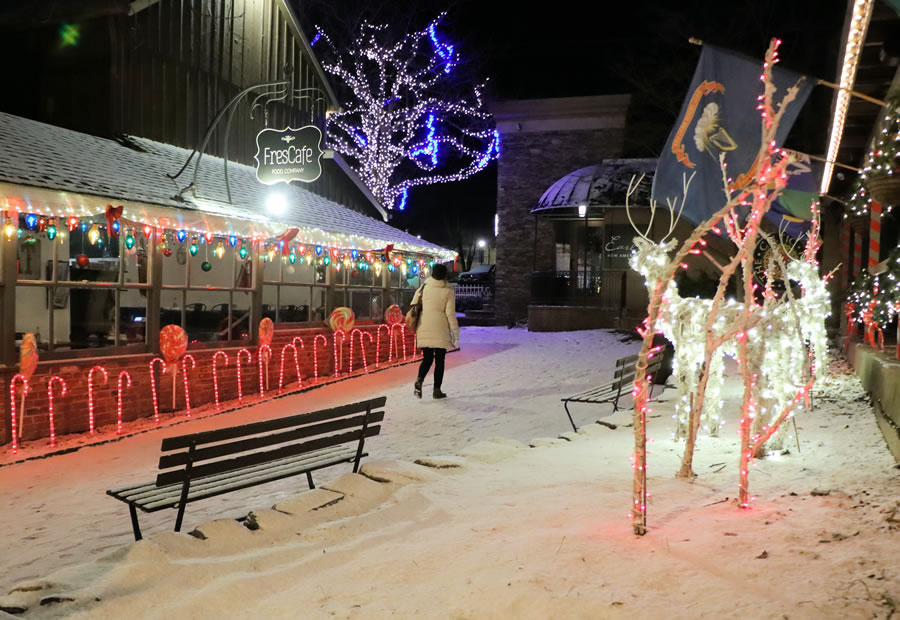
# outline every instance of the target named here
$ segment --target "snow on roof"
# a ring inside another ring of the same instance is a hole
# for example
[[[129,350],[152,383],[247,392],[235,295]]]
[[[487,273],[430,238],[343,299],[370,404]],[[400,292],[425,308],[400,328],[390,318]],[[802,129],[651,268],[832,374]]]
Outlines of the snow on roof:
[[[269,187],[257,181],[254,167],[232,162],[228,163],[228,175],[233,203],[227,203],[223,159],[206,155],[201,160],[196,191],[182,191],[192,180],[197,156],[176,182],[166,175],[176,173],[190,156],[189,150],[143,138],[128,136],[121,141],[105,139],[0,112],[0,182],[103,197],[113,201],[130,201],[271,224],[278,228],[294,227],[350,236],[371,242],[373,248],[394,243],[396,249],[434,254],[450,260],[455,253],[320,196],[297,184]],[[288,200],[288,210],[275,222],[265,209],[266,198],[273,192],[280,192]]]
[[[643,182],[632,197],[631,204],[642,206],[649,204],[650,187],[657,161],[653,159],[620,159],[616,160],[605,160],[600,164],[579,169],[568,174],[558,180],[545,191],[532,213],[555,209],[576,207],[580,205],[592,206],[624,206],[626,195],[630,182],[644,176]]]

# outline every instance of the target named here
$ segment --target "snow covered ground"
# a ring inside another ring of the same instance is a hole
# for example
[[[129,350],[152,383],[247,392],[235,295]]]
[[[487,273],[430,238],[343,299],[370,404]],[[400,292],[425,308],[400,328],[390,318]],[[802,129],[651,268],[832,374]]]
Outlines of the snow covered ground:
[[[393,617],[490,618],[888,618],[900,604],[900,563],[897,558],[900,517],[900,478],[854,376],[832,376],[816,399],[815,411],[798,419],[802,452],[762,460],[750,475],[751,490],[760,497],[750,512],[735,509],[737,384],[725,384],[729,422],[721,438],[701,440],[695,462],[695,482],[674,479],[682,446],[670,441],[672,392],[666,391],[651,420],[649,535],[636,539],[629,525],[631,432],[628,411],[603,419],[620,425],[615,431],[592,423],[570,441],[531,441],[570,430],[558,398],[606,379],[616,359],[637,349],[609,331],[544,334],[493,328],[464,328],[462,351],[448,358],[447,402],[411,398],[412,367],[400,368],[220,416],[57,457],[0,468],[4,531],[0,545],[5,589],[26,579],[33,583],[0,599],[0,605],[29,607],[25,617],[156,618],[370,618]],[[300,483],[289,480],[188,506],[186,531],[197,524],[206,540],[170,533],[171,513],[145,518],[147,540],[132,545],[125,506],[104,496],[104,489],[151,476],[161,437],[316,408],[383,393],[389,397],[384,434],[371,442],[371,459],[364,471],[384,484],[334,468],[329,491],[296,494]],[[435,463],[459,466],[439,469],[408,464],[424,455],[459,455]],[[252,532],[232,519],[252,511],[260,528]],[[576,414],[584,424],[603,409],[580,408]],[[75,600],[38,605],[45,596]],[[314,511],[308,510],[335,497],[344,499]]]

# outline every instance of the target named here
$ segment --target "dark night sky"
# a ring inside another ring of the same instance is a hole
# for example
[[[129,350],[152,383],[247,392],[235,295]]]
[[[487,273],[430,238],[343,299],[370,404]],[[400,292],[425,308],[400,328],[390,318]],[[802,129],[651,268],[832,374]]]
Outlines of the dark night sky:
[[[388,24],[402,33],[421,28],[440,11],[448,12],[442,29],[444,36],[458,45],[470,75],[490,78],[489,97],[500,99],[532,98],[632,93],[627,134],[626,156],[653,157],[659,153],[678,112],[701,49],[686,42],[691,36],[759,58],[773,35],[785,40],[780,52],[785,67],[806,74],[833,80],[837,69],[841,30],[847,5],[844,0],[650,0],[528,3],[491,0],[339,0],[300,0],[297,7],[305,26],[321,25],[337,43],[348,42],[357,23],[362,19]],[[467,181],[411,190],[407,213],[397,215],[393,224],[438,242],[442,241],[441,210],[459,208],[484,236],[491,234],[496,192],[496,171],[494,166]],[[824,151],[832,92],[822,87],[816,88],[795,126],[787,145],[816,155]]]

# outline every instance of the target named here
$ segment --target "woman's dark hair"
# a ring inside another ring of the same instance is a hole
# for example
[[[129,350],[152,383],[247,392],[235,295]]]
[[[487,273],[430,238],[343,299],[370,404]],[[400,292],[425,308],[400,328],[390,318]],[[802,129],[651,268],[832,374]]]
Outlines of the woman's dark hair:
[[[446,280],[447,276],[447,268],[445,265],[438,263],[433,266],[432,271],[432,277],[436,280]]]

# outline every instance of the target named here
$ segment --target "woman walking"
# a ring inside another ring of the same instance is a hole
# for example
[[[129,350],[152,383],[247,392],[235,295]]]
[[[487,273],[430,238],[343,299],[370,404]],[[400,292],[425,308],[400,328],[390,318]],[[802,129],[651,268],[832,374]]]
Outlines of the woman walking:
[[[416,293],[412,301],[413,305],[420,302],[422,307],[416,332],[418,347],[423,350],[423,359],[419,368],[417,380],[414,387],[414,393],[417,397],[422,398],[422,384],[433,363],[435,367],[434,374],[433,398],[438,399],[446,398],[446,394],[441,391],[446,351],[457,346],[459,341],[459,329],[455,309],[455,293],[446,280],[447,270],[445,265],[437,264],[433,267],[431,276]]]

